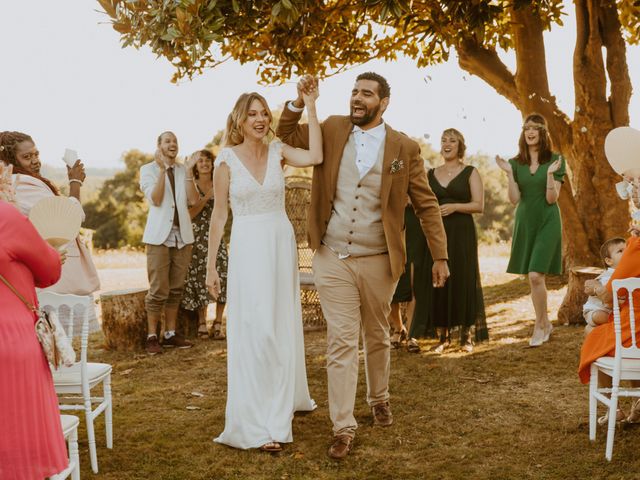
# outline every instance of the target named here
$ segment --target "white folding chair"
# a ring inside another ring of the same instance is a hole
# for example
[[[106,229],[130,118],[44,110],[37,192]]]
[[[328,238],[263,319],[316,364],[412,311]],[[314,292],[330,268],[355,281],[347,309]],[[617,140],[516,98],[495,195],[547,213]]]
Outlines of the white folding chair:
[[[610,461],[612,457],[618,402],[618,397],[640,397],[640,388],[620,388],[620,381],[625,380],[640,380],[640,349],[637,342],[636,333],[636,322],[634,311],[633,292],[640,289],[640,278],[630,278],[612,281],[615,342],[615,357],[604,356],[592,363],[589,390],[589,438],[593,441],[596,437],[597,409],[597,401],[605,404],[608,408],[608,424],[606,448],[606,458]],[[626,290],[626,300],[629,304],[629,314],[631,338],[631,343],[629,347],[622,346],[622,336],[619,294],[625,295],[621,290]],[[612,388],[600,388],[598,384],[598,377],[599,371],[612,378]]]
[[[50,477],[50,480],[62,480],[67,479],[70,475],[72,480],[80,480],[79,456],[77,430],[79,423],[78,417],[71,415],[60,415],[62,426],[63,434],[68,443],[69,466],[61,472]]]
[[[82,327],[80,361],[69,367],[62,367],[57,370],[52,370],[55,389],[63,402],[59,404],[61,410],[84,410],[85,414],[91,467],[94,473],[98,473],[98,467],[94,423],[95,418],[105,411],[106,445],[110,450],[113,446],[112,421],[111,364],[87,362],[88,336],[88,317],[87,312],[92,300],[89,296],[64,295],[43,291],[39,291],[38,296],[40,306],[46,310],[54,310],[58,315],[61,308],[68,308],[70,316],[78,313],[76,307],[82,307]],[[91,390],[101,383],[103,388],[103,397],[91,396]],[[73,328],[73,322],[69,322],[69,328]],[[96,409],[91,405],[98,402]]]

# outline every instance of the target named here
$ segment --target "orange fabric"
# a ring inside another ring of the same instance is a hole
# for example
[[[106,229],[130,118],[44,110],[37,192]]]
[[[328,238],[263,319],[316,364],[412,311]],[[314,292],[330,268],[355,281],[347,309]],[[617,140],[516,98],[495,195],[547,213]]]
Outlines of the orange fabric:
[[[613,319],[613,314],[610,314],[608,323],[596,327],[586,338],[582,346],[578,371],[580,381],[584,384],[589,383],[591,363],[603,356],[614,356],[615,350],[615,337]],[[608,291],[612,291],[611,281],[633,277],[640,277],[640,237],[632,237],[627,241],[627,246],[620,261],[606,287]],[[629,322],[629,302],[625,302],[620,308],[623,345],[627,346],[631,345],[631,338]],[[640,332],[640,291],[635,290],[633,300],[636,323],[636,332]]]

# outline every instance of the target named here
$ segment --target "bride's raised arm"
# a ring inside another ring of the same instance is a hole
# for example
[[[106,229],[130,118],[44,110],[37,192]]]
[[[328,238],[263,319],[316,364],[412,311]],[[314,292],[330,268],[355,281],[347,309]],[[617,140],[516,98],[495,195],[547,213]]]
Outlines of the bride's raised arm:
[[[321,164],[323,160],[322,139],[322,133],[316,110],[316,101],[319,96],[319,91],[316,86],[313,90],[303,94],[303,99],[307,110],[309,133],[309,150],[300,149],[284,144],[283,143],[282,153],[285,163],[295,167],[306,167]]]

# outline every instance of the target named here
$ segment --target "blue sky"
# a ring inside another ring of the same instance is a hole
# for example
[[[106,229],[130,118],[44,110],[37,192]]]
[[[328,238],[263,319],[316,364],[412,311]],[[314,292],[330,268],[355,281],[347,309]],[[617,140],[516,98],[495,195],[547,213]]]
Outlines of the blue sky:
[[[121,49],[118,35],[109,25],[95,0],[23,0],[3,3],[0,36],[2,71],[0,78],[0,129],[25,131],[34,137],[45,163],[62,166],[61,157],[66,147],[76,149],[87,165],[93,167],[119,167],[122,153],[132,148],[153,152],[157,134],[165,130],[176,131],[184,155],[202,147],[221,128],[239,93],[255,90],[265,95],[273,109],[295,95],[295,81],[279,86],[257,85],[256,64],[241,65],[231,61],[194,79],[176,86],[169,82],[173,72],[166,60],[157,58],[147,50]],[[323,81],[318,108],[320,117],[347,113],[349,95],[355,76],[362,71],[373,70],[387,77],[392,87],[392,99],[384,119],[395,128],[416,137],[426,134],[437,143],[443,129],[457,127],[466,137],[469,152],[508,155],[514,153],[521,124],[520,113],[482,81],[462,71],[452,59],[446,64],[419,70],[409,59],[390,63],[372,62]],[[547,37],[547,61],[552,92],[557,98],[560,106],[571,118],[573,110],[573,86],[571,80],[571,65],[575,28],[573,17],[568,17],[563,28],[555,28]],[[640,47],[629,47],[628,52],[629,67],[636,92],[631,101],[631,125],[640,128]],[[514,62],[512,55],[504,54],[504,61],[511,66]]]

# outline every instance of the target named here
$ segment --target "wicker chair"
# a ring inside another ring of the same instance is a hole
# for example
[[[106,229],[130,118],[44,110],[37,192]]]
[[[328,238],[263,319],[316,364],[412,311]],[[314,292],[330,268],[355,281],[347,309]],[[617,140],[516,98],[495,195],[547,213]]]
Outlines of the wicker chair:
[[[311,195],[311,182],[308,177],[296,176],[287,176],[285,183],[285,205],[287,214],[293,226],[296,239],[298,255],[298,262],[300,274],[301,300],[304,330],[317,330],[325,327],[325,321],[321,310],[319,298],[314,282],[312,272],[312,263],[313,253],[308,244],[307,233],[307,216]]]

